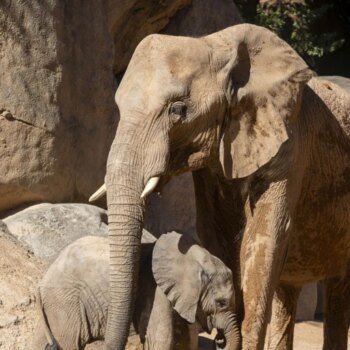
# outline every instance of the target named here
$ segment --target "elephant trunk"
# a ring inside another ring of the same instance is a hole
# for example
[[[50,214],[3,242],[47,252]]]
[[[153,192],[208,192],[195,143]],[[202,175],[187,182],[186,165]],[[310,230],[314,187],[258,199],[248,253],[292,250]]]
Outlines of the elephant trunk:
[[[237,350],[241,349],[241,337],[236,315],[235,314],[231,314],[226,318],[227,322],[222,328],[218,326],[217,327],[218,332],[215,339],[216,347],[217,350]]]
[[[143,222],[144,208],[144,201],[141,196],[148,174],[145,175],[145,163],[146,159],[142,155],[146,146],[137,144],[141,136],[135,132],[135,123],[129,122],[120,122],[115,140],[112,145],[108,159],[106,179],[110,247],[109,294],[110,298],[105,343],[105,348],[109,350],[124,350],[127,340],[130,324],[132,319],[135,295],[137,286],[140,252],[140,246]],[[147,152],[147,159],[152,152]],[[160,158],[158,153],[157,158]]]

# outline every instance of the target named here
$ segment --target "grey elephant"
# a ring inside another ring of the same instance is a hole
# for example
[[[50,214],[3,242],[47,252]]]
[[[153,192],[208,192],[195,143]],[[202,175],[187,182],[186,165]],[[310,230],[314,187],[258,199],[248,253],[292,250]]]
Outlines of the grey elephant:
[[[326,279],[327,289],[326,297],[325,350],[335,345],[346,350],[349,302],[343,297],[350,289],[347,270],[350,254],[350,140],[349,95],[333,83],[312,78],[313,74],[306,64],[290,46],[267,29],[248,24],[242,24],[199,38],[150,35],[138,45],[117,91],[116,100],[120,113],[120,122],[108,158],[105,184],[96,195],[107,193],[110,253],[110,302],[106,334],[106,349],[123,350],[131,320],[129,316],[134,304],[138,272],[139,246],[147,195],[160,188],[171,176],[192,170],[195,187],[198,234],[204,247],[219,257],[233,270],[234,282],[243,289],[243,319],[242,323],[243,349],[263,349],[267,324],[272,310],[273,337],[268,341],[272,349],[292,349],[295,307],[300,288],[305,283]]]
[[[227,328],[231,329],[236,320],[234,310],[234,294],[231,271],[217,258],[201,247],[191,238],[172,232],[161,236],[155,243],[144,243],[141,247],[141,254],[139,287],[133,321],[134,330],[138,333],[146,349],[157,349],[161,350],[172,349],[175,344],[177,349],[197,349],[198,332],[194,335],[189,325],[196,321],[208,332],[215,326],[219,331],[217,341],[225,349],[225,340],[222,335]],[[107,237],[83,237],[67,247],[51,265],[38,287],[38,302],[41,325],[35,340],[34,350],[46,349],[46,346],[63,350],[84,349],[86,344],[104,338],[107,316],[108,301],[109,269],[108,259],[109,254]]]

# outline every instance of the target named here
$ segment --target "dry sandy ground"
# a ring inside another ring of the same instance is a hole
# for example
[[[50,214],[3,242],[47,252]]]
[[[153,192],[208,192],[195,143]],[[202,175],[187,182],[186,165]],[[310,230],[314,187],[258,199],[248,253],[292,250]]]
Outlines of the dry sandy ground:
[[[308,322],[303,322],[297,323],[295,327],[294,350],[322,350],[323,336],[322,322],[316,322],[310,321]],[[200,350],[215,350],[215,346],[213,340],[214,335],[201,334],[199,344],[200,346]],[[90,345],[87,350],[98,350],[102,349],[102,344],[97,347],[97,343],[95,346]],[[127,350],[139,350],[139,346],[134,346],[130,344]],[[349,345],[348,349],[350,349],[350,332],[349,335]]]
[[[295,330],[294,343],[293,350],[322,350],[323,338],[323,326],[322,322],[307,321],[309,322],[300,322],[295,325]],[[208,335],[209,336],[202,336],[200,339],[200,350],[211,350],[215,349],[213,342],[206,337],[212,337]],[[350,349],[350,331],[349,333],[348,349]]]
[[[323,334],[322,322],[314,322],[310,321],[308,322],[304,322],[296,324],[295,331],[296,337],[295,335],[294,348],[296,350],[322,350]],[[350,331],[348,337],[348,349],[350,349]]]

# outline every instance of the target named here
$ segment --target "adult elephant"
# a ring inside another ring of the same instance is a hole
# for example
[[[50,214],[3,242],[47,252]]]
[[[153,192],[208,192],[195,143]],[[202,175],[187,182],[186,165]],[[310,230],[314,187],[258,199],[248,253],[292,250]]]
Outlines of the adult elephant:
[[[275,290],[275,306],[283,319],[272,323],[281,338],[272,340],[274,348],[292,347],[294,302],[303,283],[344,273],[350,252],[350,161],[349,120],[342,111],[342,104],[332,86],[313,80],[307,85],[312,75],[304,61],[284,42],[268,30],[244,23],[202,38],[177,37],[158,35],[149,36],[138,45],[116,95],[121,118],[108,160],[106,182],[109,217],[110,263],[110,303],[106,340],[106,349],[124,349],[133,306],[140,253],[140,240],[146,196],[170,177],[184,171],[194,171],[198,216],[198,232],[205,246],[228,262],[233,269],[239,270],[238,256],[242,263],[240,284],[243,290],[244,316],[242,325],[243,349],[262,349]],[[337,292],[348,287],[338,278]],[[346,316],[338,315],[339,320],[346,322]]]

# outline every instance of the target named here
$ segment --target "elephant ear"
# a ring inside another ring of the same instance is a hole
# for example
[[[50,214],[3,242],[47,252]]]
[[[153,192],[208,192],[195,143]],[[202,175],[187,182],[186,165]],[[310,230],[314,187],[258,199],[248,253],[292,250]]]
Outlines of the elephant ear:
[[[222,65],[219,73],[229,104],[227,117],[225,123],[220,146],[220,162],[227,178],[239,178],[248,176],[271,160],[277,153],[283,142],[287,141],[290,135],[292,123],[298,115],[303,87],[313,75],[311,71],[302,59],[289,45],[265,28],[247,24],[232,27],[216,34],[211,40],[217,43],[214,56],[217,60],[218,66]]]
[[[196,313],[199,300],[203,286],[207,283],[207,277],[201,265],[201,260],[203,259],[202,248],[196,244],[193,239],[175,232],[171,232],[163,235],[158,239],[153,250],[152,265],[153,272],[156,283],[165,294],[173,307],[181,317],[191,323],[195,322]]]

